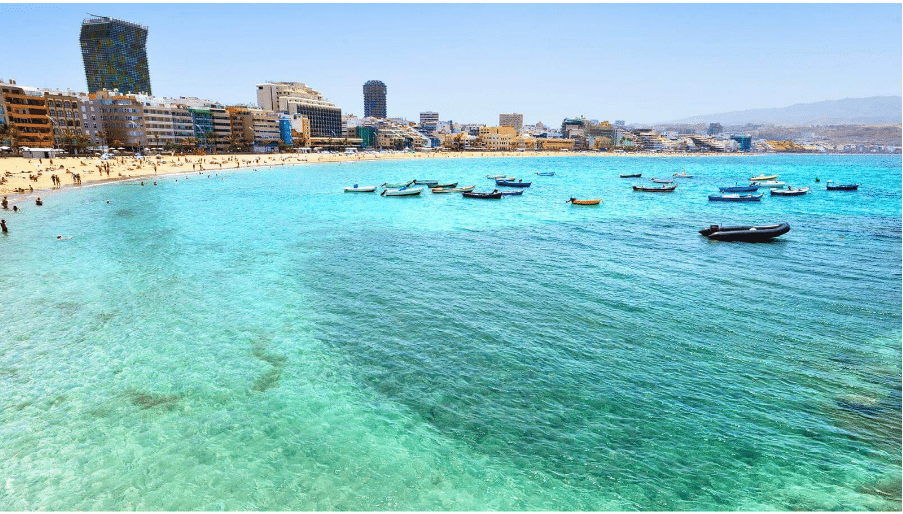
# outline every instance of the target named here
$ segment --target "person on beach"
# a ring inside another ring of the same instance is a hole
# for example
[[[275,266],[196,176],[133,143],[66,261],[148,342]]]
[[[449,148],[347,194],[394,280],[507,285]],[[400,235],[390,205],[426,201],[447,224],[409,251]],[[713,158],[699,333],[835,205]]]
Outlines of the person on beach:
[[[8,201],[6,196],[4,196],[2,202],[0,202],[0,207],[1,205],[3,209],[8,209]]]

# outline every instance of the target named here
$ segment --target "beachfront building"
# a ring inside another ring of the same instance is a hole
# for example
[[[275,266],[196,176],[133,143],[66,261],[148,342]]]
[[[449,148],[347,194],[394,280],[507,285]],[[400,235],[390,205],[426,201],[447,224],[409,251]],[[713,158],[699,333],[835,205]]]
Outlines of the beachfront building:
[[[479,130],[477,144],[484,149],[494,151],[506,151],[512,149],[514,140],[517,136],[517,132],[514,127],[506,126],[498,127],[481,127]]]
[[[193,136],[206,151],[223,151],[227,149],[231,135],[231,126],[229,114],[223,106],[214,104],[201,107],[188,107],[192,122]]]
[[[142,149],[147,146],[147,139],[144,124],[143,104],[135,95],[121,94],[117,91],[102,90],[88,95],[91,99],[99,101],[100,105],[101,117],[104,127],[104,142],[109,147],[123,148],[133,150]]]
[[[270,82],[257,85],[258,104],[261,109],[293,115],[298,114],[307,117],[310,122],[312,137],[342,137],[341,109],[330,102],[315,90],[302,83],[294,82]]]
[[[13,79],[8,83],[0,81],[0,110],[2,110],[2,121],[8,131],[3,141],[15,149],[21,147],[52,147],[54,143],[53,125],[48,115],[47,102],[42,93],[30,88],[27,92],[23,87],[18,87]]]
[[[514,127],[517,133],[521,133],[523,126],[523,115],[518,113],[513,113],[509,114],[499,114],[499,126],[504,127]]]
[[[373,117],[383,119],[387,118],[386,96],[387,90],[385,84],[378,80],[370,80],[363,85],[364,107],[364,117]]]
[[[288,145],[293,145],[292,131],[291,126],[291,118],[287,115],[282,114],[278,120],[279,126],[280,140],[284,143]]]
[[[85,134],[82,127],[79,99],[72,91],[63,92],[50,90],[42,90],[47,105],[48,115],[53,126],[54,146],[58,148],[67,147],[71,149],[75,147],[73,139]]]
[[[146,51],[147,27],[121,20],[105,17],[97,17],[84,20],[81,27],[80,42],[89,94],[105,90],[118,90],[124,92],[151,94],[151,85]]]
[[[80,92],[77,95],[79,103],[82,128],[84,132],[90,139],[91,146],[95,147],[102,146],[103,142],[101,136],[104,130],[102,119],[100,112],[100,103],[96,100],[91,99],[88,94]]]
[[[541,150],[550,151],[573,150],[575,146],[575,142],[573,139],[559,138],[537,138],[536,143],[537,149]]]
[[[272,144],[280,140],[279,117],[275,112],[251,107],[240,106],[226,107],[230,115],[232,131],[231,138],[249,147],[256,152],[272,151]]]
[[[436,132],[439,124],[439,116],[438,112],[426,111],[428,112],[420,112],[420,124],[423,130],[430,133]]]

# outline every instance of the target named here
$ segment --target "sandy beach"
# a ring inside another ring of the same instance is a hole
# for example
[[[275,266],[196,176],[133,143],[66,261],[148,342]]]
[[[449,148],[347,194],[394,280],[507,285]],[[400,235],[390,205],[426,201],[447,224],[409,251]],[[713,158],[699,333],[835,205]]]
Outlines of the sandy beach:
[[[117,181],[140,179],[151,179],[168,175],[198,172],[212,172],[269,166],[403,159],[555,157],[578,156],[610,157],[617,156],[697,157],[701,154],[632,153],[628,154],[526,151],[522,152],[358,153],[349,155],[339,154],[266,154],[163,155],[159,158],[153,156],[143,159],[131,157],[118,157],[106,160],[88,156],[61,157],[50,159],[28,159],[20,157],[0,158],[0,195],[6,196],[10,209],[17,203],[29,201],[38,196],[44,199],[55,191],[70,187],[79,187]],[[53,176],[58,177],[58,183],[54,183]]]

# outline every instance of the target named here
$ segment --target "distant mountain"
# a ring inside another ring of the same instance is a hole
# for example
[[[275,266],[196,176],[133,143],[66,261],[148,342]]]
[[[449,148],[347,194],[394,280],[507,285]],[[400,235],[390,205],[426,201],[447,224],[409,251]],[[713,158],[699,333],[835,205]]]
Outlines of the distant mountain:
[[[772,124],[780,126],[819,125],[843,125],[847,124],[864,125],[899,124],[903,110],[903,99],[899,96],[878,96],[865,98],[851,98],[793,105],[781,108],[756,109],[697,116],[669,122],[690,124],[699,123],[719,123],[725,126],[751,123],[756,124]]]

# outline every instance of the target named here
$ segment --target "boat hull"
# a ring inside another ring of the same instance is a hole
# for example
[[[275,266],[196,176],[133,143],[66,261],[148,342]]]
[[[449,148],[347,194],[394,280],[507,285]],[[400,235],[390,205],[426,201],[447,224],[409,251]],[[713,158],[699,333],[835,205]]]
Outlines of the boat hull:
[[[655,183],[666,184],[670,184],[674,183],[674,179],[664,179],[652,178],[651,181]]]
[[[597,205],[601,202],[601,198],[599,199],[589,199],[585,200],[575,199],[568,200],[573,205],[587,205],[585,206],[593,205]]]
[[[745,192],[753,192],[758,191],[759,187],[757,184],[752,186],[737,186],[723,187],[719,187],[720,192],[736,193]]]
[[[510,181],[496,180],[496,186],[517,187],[530,187],[531,182],[516,182]]]
[[[657,187],[649,187],[633,185],[633,191],[648,192],[673,192],[677,188],[677,184],[671,186]]]
[[[471,191],[475,188],[475,184],[471,186],[467,186],[458,188],[432,188],[431,191],[438,194],[447,193],[455,193],[460,192]]]
[[[634,174],[619,174],[619,177],[622,178],[640,178],[642,175],[642,173],[636,173]]]
[[[360,193],[369,192],[375,192],[378,186],[367,186],[357,187],[351,186],[353,187],[345,187],[344,190],[346,192],[362,192]]]
[[[858,190],[859,184],[838,184],[836,185],[827,185],[827,190],[832,191],[853,191]]]
[[[423,192],[423,188],[414,188],[412,189],[387,189],[383,191],[382,195],[387,196],[399,197],[408,196],[414,196],[419,195]]]
[[[716,225],[712,225],[708,228],[699,231],[700,234],[714,240],[723,241],[758,242],[765,242],[789,232],[790,228],[789,224],[785,222],[776,225],[723,227]]]
[[[759,181],[752,184],[761,188],[783,188],[786,186],[786,182],[776,181]]]
[[[522,195],[524,191],[522,190],[515,190],[511,191],[500,191],[498,192],[502,194],[502,196],[517,196]]]
[[[502,196],[502,192],[484,193],[466,192],[462,192],[462,196],[465,198],[486,199],[500,199]]]
[[[778,175],[774,174],[776,175],[767,175],[769,176],[762,175],[757,177],[753,177],[749,179],[751,182],[760,181],[765,181],[772,180],[776,179]]]
[[[555,172],[536,172],[536,175],[541,176],[554,176],[555,174]]]
[[[759,201],[763,198],[763,193],[756,195],[741,195],[737,194],[729,195],[709,195],[708,197],[709,201],[716,201],[739,202]]]
[[[782,190],[772,189],[770,193],[772,197],[773,196],[801,196],[809,193],[810,189],[808,187],[804,188],[791,190]]]

